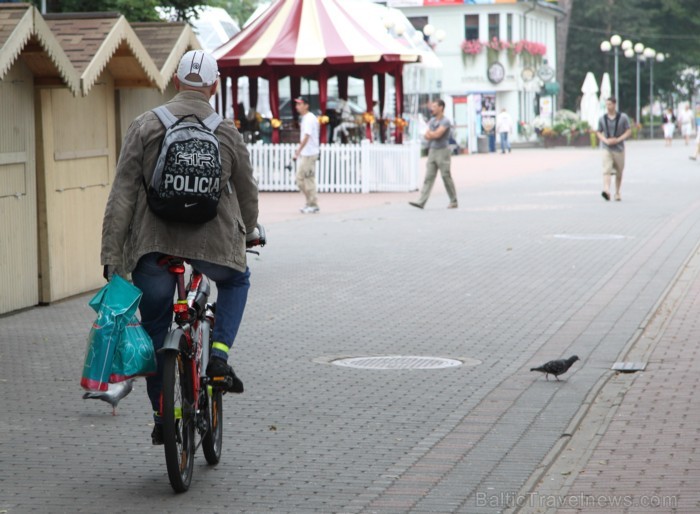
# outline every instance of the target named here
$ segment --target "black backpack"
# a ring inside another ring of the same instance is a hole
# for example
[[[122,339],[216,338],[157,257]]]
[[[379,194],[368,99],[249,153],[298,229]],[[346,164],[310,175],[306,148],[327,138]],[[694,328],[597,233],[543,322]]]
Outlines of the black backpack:
[[[218,139],[214,133],[223,119],[215,112],[202,121],[194,114],[176,118],[164,105],[152,110],[166,128],[151,181],[148,186],[143,178],[149,207],[157,216],[167,221],[202,224],[217,216],[217,208],[221,192],[221,164]]]

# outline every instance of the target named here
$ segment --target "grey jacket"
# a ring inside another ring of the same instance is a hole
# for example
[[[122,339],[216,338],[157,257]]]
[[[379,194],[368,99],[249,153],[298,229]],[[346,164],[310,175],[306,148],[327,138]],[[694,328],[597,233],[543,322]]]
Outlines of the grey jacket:
[[[102,235],[101,260],[103,265],[115,266],[118,273],[124,274],[132,271],[141,257],[147,253],[156,252],[194,259],[199,259],[244,271],[246,267],[245,235],[256,227],[258,214],[258,189],[254,179],[248,152],[242,139],[231,120],[224,120],[215,132],[219,140],[222,168],[222,190],[217,216],[212,220],[201,225],[167,222],[154,215],[147,204],[143,178],[149,184],[165,129],[154,112],[148,111],[134,120],[127,131],[119,158],[114,181],[106,206]],[[203,119],[214,111],[204,95],[195,91],[182,91],[165,105],[176,116],[194,114]],[[231,188],[223,185],[230,183]]]

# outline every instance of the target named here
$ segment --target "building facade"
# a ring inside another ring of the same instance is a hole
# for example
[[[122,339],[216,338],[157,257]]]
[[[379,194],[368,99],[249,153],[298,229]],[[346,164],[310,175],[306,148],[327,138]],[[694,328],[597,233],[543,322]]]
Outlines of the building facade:
[[[532,122],[537,115],[546,119],[554,114],[555,96],[558,91],[556,81],[556,22],[563,15],[556,2],[538,0],[387,0],[387,6],[400,9],[417,29],[427,33],[426,40],[440,30],[442,38],[430,42],[443,64],[437,90],[423,92],[423,98],[440,96],[446,103],[446,111],[455,123],[455,140],[462,147],[477,152],[479,136],[493,134],[496,114],[505,108],[518,128],[513,133],[513,140],[524,141],[532,138]]]

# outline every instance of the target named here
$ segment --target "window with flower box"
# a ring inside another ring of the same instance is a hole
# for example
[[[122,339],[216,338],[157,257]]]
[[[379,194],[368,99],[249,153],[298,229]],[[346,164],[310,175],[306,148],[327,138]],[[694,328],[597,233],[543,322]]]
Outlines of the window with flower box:
[[[507,41],[512,42],[513,40],[513,14],[508,12],[507,17]]]
[[[465,21],[465,40],[479,40],[479,14],[475,15],[465,15],[464,19]]]
[[[491,41],[495,39],[498,40],[500,39],[500,14],[488,14],[488,41]]]

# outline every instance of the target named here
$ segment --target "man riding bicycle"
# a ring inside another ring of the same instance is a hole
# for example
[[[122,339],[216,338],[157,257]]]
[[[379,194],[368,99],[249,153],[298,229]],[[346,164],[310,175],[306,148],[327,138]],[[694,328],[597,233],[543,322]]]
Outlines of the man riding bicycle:
[[[230,385],[229,392],[242,393],[244,389],[241,381],[227,363],[228,355],[241,322],[247,298],[250,272],[246,264],[246,243],[253,244],[257,237],[258,191],[246,146],[231,120],[222,120],[214,132],[218,140],[220,161],[220,178],[218,191],[220,195],[214,219],[201,223],[173,222],[156,215],[148,205],[146,184],[150,184],[167,127],[152,110],[134,119],[125,135],[105,213],[103,225],[101,259],[107,280],[114,272],[124,276],[130,272],[134,283],[143,293],[140,305],[141,322],[153,342],[156,351],[161,348],[172,321],[172,303],[177,281],[161,258],[169,255],[182,257],[216,283],[218,291],[215,326],[213,330],[211,356],[206,372],[209,377],[228,377]],[[215,112],[208,101],[217,91],[219,71],[215,59],[203,51],[188,51],[181,59],[174,80],[178,94],[164,106],[177,119],[205,120]],[[152,435],[152,444],[163,444],[160,401],[162,385],[162,355],[157,353],[158,374],[147,378],[147,390],[154,412],[155,426]]]

